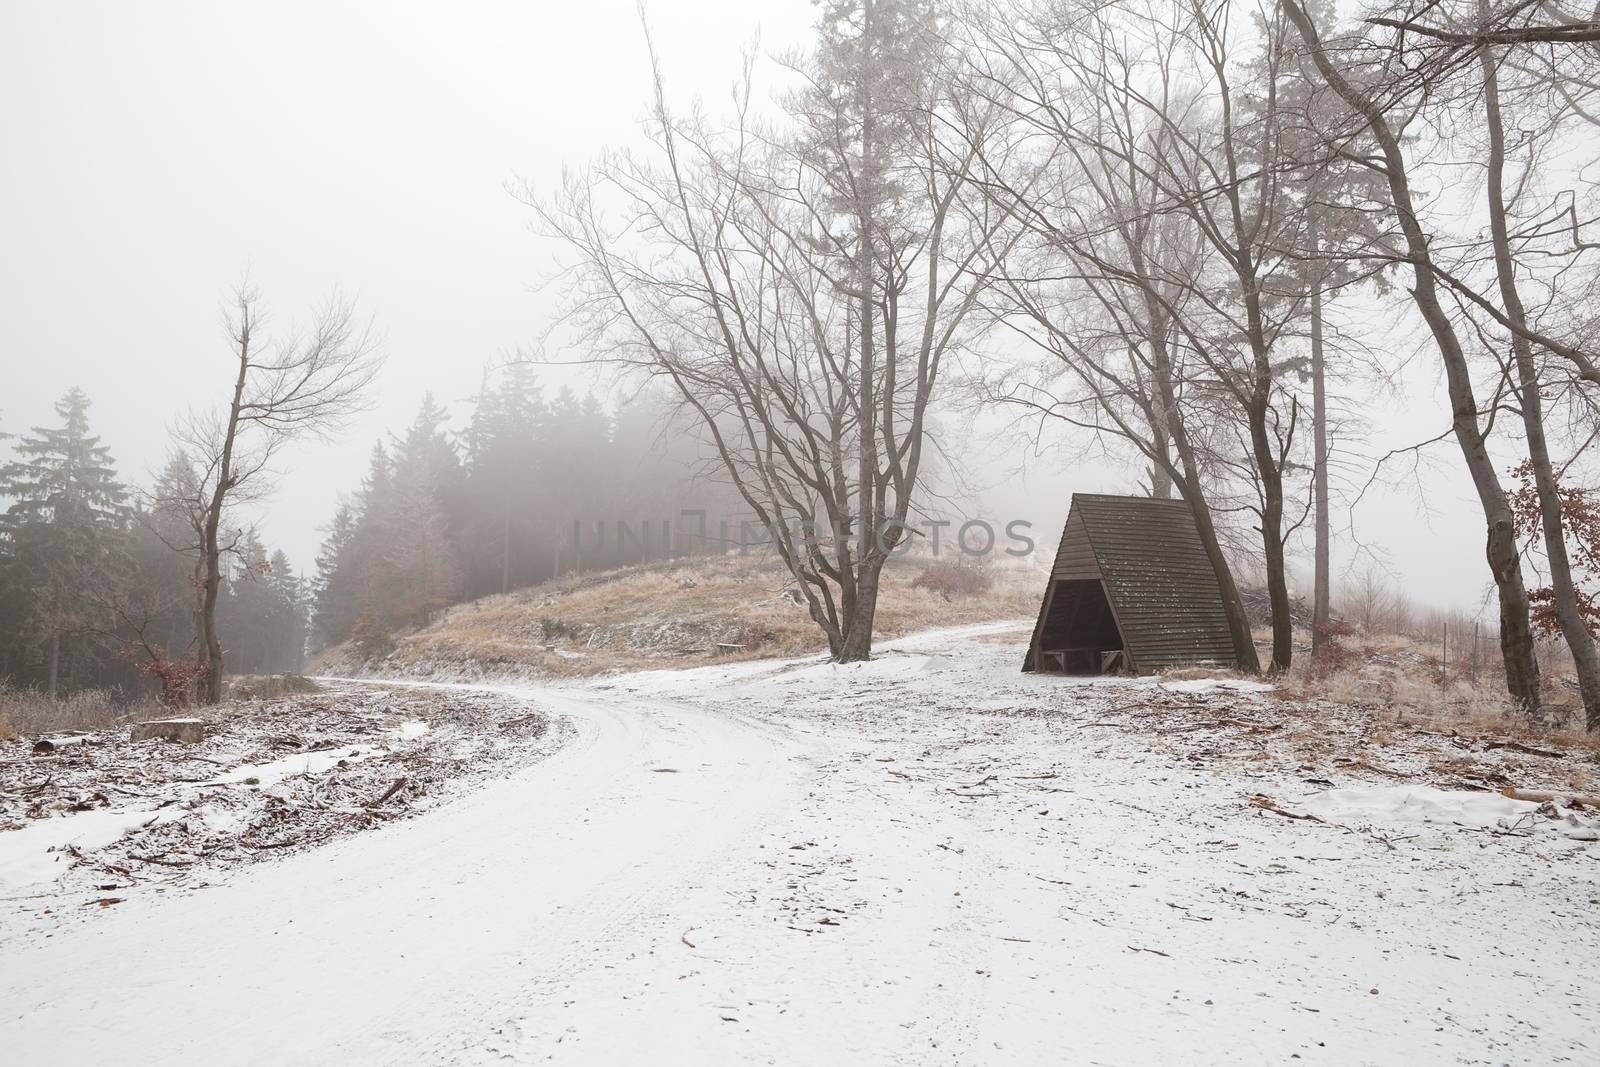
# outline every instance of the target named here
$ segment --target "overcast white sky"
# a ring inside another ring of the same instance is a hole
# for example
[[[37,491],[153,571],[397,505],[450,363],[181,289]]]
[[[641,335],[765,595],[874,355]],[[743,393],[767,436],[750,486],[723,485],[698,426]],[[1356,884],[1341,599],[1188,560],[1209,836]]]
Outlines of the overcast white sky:
[[[75,384],[92,394],[94,426],[113,449],[125,480],[144,483],[166,453],[166,425],[184,409],[224,395],[229,377],[219,312],[226,290],[247,269],[285,325],[336,284],[357,297],[385,338],[389,362],[372,410],[335,445],[309,445],[285,454],[279,491],[259,517],[266,538],[306,568],[339,495],[358,484],[374,437],[409,420],[425,389],[454,404],[474,393],[482,366],[531,342],[548,319],[554,298],[532,290],[551,265],[552,249],[527,230],[528,213],[504,188],[518,174],[546,187],[601,148],[635,139],[648,85],[633,1],[417,3],[275,2],[271,4],[0,2],[0,430],[52,421],[50,402]],[[804,40],[814,14],[808,0],[656,0],[651,16],[675,98],[721,102],[756,31],[769,52]],[[1467,483],[1450,452],[1440,452],[1443,473],[1429,493],[1434,518],[1421,518],[1408,491],[1390,493],[1361,514],[1367,529],[1425,599],[1475,606],[1487,581]],[[1128,472],[1084,466],[1043,476],[1056,460],[1032,461],[1027,481],[1013,479],[987,510],[1024,510],[1043,524],[1060,521],[1071,488],[1130,492]],[[1442,428],[1439,391],[1430,365],[1413,374],[1405,403],[1382,397],[1373,405],[1385,447]],[[989,451],[1015,455],[1022,442],[1000,441]]]

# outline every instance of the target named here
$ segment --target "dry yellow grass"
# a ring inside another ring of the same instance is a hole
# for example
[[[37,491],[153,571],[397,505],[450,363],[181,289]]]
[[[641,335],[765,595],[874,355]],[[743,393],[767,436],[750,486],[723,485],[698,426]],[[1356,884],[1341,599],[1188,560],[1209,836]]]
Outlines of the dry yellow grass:
[[[397,636],[395,651],[370,669],[454,675],[536,674],[554,676],[585,676],[619,670],[693,665],[717,658],[728,660],[801,655],[826,649],[824,637],[803,606],[784,594],[792,585],[786,572],[771,559],[729,556],[567,578],[536,587],[453,607],[427,627]],[[913,585],[926,561],[897,560],[884,570],[876,623],[878,641],[927,629],[1033,616],[1043,587],[1043,573],[1021,566],[991,566],[992,583],[985,593],[948,599]],[[361,667],[347,644],[324,654],[316,669],[329,673]]]
[[[126,723],[160,716],[166,710],[153,700],[145,699],[126,702],[116,693],[105,690],[86,690],[75,692],[54,700],[39,691],[0,685],[0,740],[13,740],[19,736],[34,737],[58,732],[98,730]]]
[[[1196,665],[1162,670],[1162,677],[1168,680],[1200,680],[1222,678],[1234,678],[1243,677],[1236,671],[1215,667],[1201,666]]]
[[[1279,681],[1279,696],[1296,701],[1321,701],[1373,709],[1379,722],[1474,735],[1498,735],[1510,738],[1539,738],[1571,747],[1600,748],[1600,739],[1584,732],[1582,706],[1566,693],[1562,681],[1549,671],[1546,680],[1551,687],[1537,721],[1518,711],[1509,700],[1501,674],[1486,665],[1475,682],[1456,672],[1441,686],[1438,651],[1410,638],[1391,634],[1348,639],[1348,656],[1342,667],[1329,671],[1316,670],[1302,651],[1293,669]]]
[[[302,676],[294,674],[275,675],[241,675],[229,677],[226,681],[226,696],[231,699],[247,699],[269,700],[315,692],[321,688],[318,684]]]

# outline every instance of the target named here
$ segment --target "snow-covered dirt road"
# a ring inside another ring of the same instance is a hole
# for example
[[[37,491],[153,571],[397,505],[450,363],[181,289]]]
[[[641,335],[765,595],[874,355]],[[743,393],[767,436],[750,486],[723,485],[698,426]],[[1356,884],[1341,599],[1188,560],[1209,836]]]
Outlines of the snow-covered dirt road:
[[[515,1035],[520,1018],[559,1021],[572,975],[615,966],[631,954],[686,950],[662,925],[684,895],[717,873],[802,793],[806,775],[794,756],[806,748],[785,730],[646,700],[621,701],[565,693],[533,696],[541,706],[573,719],[577,738],[552,758],[425,816],[239,873],[217,888],[172,899],[140,896],[88,921],[2,949],[0,1061],[16,1064],[107,1062],[418,1063],[488,1060]]]
[[[911,638],[864,665],[746,663],[514,690],[544,711],[571,719],[575,740],[552,757],[425,814],[281,860],[236,870],[214,889],[164,896],[151,892],[49,929],[20,930],[0,911],[0,1061],[7,1063],[719,1063],[1594,1062],[1598,1049],[1600,957],[1596,848],[1498,797],[1372,783],[1369,769],[1398,774],[1398,747],[1346,772],[1330,752],[1284,766],[1267,743],[1276,709],[1258,693],[1138,681],[1086,683],[1018,676],[1016,648],[978,631]],[[1128,729],[1133,712],[1155,702],[1181,741]],[[1234,736],[1249,738],[1246,756],[1231,755]]]

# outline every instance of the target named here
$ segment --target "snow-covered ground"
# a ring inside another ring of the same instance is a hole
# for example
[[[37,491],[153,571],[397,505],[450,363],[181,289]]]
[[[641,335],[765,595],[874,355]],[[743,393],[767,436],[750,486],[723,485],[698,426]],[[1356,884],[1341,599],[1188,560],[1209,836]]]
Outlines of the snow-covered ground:
[[[1596,1062],[1600,1052],[1600,847],[1585,816],[1497,796],[1484,782],[1550,789],[1583,774],[1583,761],[1366,722],[1323,721],[1255,686],[1023,677],[1016,637],[980,628],[900,640],[869,664],[748,663],[502,690],[569,721],[572,740],[552,756],[424,813],[272,862],[231,869],[210,889],[136,893],[113,909],[68,909],[53,926],[0,909],[0,1060],[8,1062],[413,1063],[789,1063]]]

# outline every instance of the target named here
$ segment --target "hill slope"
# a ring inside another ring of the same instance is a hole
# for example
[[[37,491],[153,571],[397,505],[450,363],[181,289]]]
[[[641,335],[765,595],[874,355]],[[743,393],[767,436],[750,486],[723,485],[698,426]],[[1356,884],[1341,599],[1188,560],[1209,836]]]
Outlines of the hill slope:
[[[427,627],[395,636],[391,647],[363,650],[350,641],[324,652],[314,665],[315,673],[466,680],[493,677],[572,677],[651,667],[696,666],[708,661],[794,655],[826,649],[823,634],[791,594],[791,577],[773,560],[731,555],[567,577],[531,588],[452,607]],[[971,569],[914,559],[893,561],[884,571],[875,632],[881,640],[935,627],[1034,617],[1044,584],[1043,572],[1030,565],[994,565]]]

